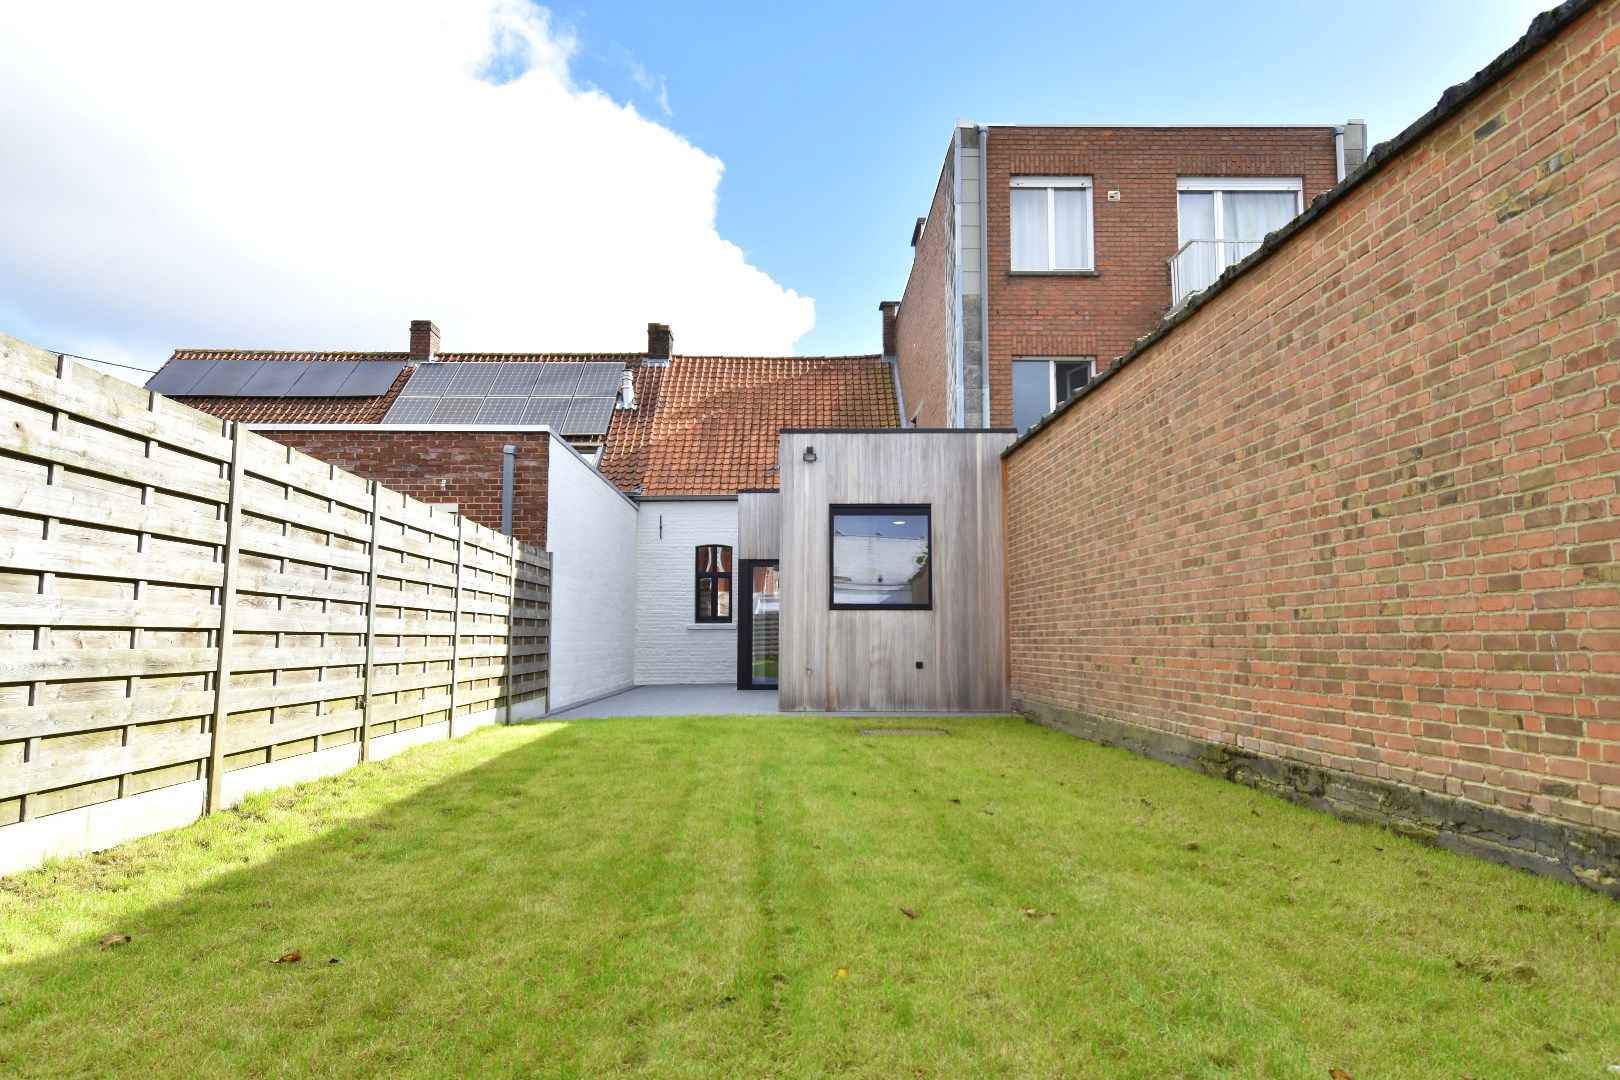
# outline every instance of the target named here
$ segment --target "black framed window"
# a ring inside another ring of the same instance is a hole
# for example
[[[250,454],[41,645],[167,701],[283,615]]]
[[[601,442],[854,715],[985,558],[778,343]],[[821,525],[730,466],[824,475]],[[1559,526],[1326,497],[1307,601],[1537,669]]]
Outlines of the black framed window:
[[[695,595],[695,621],[702,623],[730,623],[732,619],[732,547],[720,545],[704,545],[696,547]]]
[[[832,609],[931,609],[931,508],[926,505],[835,505],[830,508],[829,604]]]

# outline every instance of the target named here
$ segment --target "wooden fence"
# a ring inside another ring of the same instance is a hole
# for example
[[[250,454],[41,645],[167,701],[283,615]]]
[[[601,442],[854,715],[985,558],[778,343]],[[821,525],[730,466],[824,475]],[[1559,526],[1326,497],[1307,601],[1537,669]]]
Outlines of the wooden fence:
[[[549,555],[455,514],[414,500],[183,405],[0,334],[0,873],[183,823],[259,789],[328,773],[489,722],[544,714],[548,698]]]

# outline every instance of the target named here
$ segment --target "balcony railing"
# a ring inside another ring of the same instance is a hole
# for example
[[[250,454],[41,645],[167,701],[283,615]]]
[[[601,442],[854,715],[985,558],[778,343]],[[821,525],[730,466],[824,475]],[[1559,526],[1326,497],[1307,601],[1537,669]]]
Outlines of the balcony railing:
[[[1169,261],[1172,292],[1172,311],[1179,309],[1189,296],[1211,286],[1226,268],[1238,262],[1261,246],[1262,239],[1244,240],[1193,239],[1183,245]]]

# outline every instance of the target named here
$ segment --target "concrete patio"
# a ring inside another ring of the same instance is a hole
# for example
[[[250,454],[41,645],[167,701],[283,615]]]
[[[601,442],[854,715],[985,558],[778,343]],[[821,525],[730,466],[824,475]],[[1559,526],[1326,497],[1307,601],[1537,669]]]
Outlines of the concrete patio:
[[[740,690],[729,684],[700,684],[696,685],[657,685],[641,686],[548,714],[546,719],[578,719],[633,716],[723,715],[758,715],[779,713],[775,690]]]

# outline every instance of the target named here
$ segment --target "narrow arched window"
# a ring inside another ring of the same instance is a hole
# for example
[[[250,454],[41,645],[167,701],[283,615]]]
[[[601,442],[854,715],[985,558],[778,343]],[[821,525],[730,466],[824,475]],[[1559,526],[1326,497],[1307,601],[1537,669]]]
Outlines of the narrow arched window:
[[[721,545],[704,545],[696,547],[695,595],[695,621],[699,623],[728,623],[732,621],[732,548]]]

